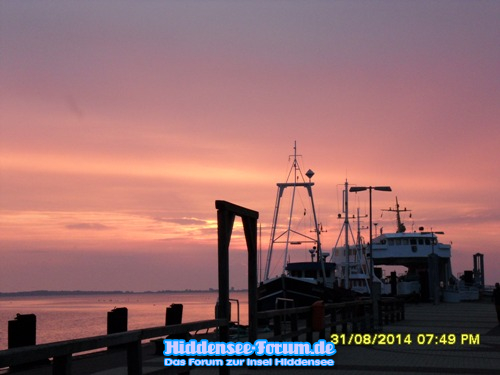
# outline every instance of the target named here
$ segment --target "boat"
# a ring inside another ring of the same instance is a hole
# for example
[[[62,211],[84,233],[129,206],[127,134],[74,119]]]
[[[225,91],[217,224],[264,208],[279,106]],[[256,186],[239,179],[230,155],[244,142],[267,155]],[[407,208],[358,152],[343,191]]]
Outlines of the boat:
[[[438,236],[445,233],[438,231],[426,231],[421,226],[418,231],[408,232],[401,218],[401,213],[410,213],[411,218],[411,210],[401,209],[396,196],[396,207],[383,210],[396,215],[396,231],[385,233],[380,228],[380,234],[372,239],[372,244],[366,243],[360,233],[361,229],[359,210],[356,218],[358,226],[357,237],[353,236],[349,220],[348,203],[349,184],[346,180],[343,198],[343,215],[339,213],[339,219],[345,219],[336,244],[332,251],[332,257],[328,252],[323,252],[321,240],[322,226],[317,220],[312,191],[314,173],[310,168],[304,175],[298,161],[297,149],[295,143],[291,166],[285,183],[276,183],[278,187],[264,277],[258,287],[258,307],[260,311],[274,309],[283,306],[308,306],[319,300],[335,302],[355,299],[361,295],[379,294],[405,297],[406,299],[439,301],[474,300],[479,298],[479,289],[453,275],[451,265],[451,245],[440,242]],[[392,271],[389,277],[384,277],[382,266],[403,266],[408,270],[401,276]],[[311,213],[312,218],[307,229],[298,230],[293,219],[297,217],[302,218]],[[309,209],[294,204],[299,194],[299,203],[305,204],[299,192],[306,190]],[[291,261],[291,255],[296,256],[299,251],[292,251],[293,247],[302,249],[302,261]],[[286,192],[288,192],[289,210],[283,214],[282,205]],[[277,273],[272,268],[277,251],[281,251]],[[483,266],[475,267],[474,275],[483,275]],[[337,246],[343,233],[346,240],[343,246]]]
[[[294,153],[291,157],[291,166],[285,183],[277,183],[277,194],[264,277],[258,287],[258,311],[270,310],[285,307],[294,307],[309,306],[318,301],[339,301],[349,297],[350,293],[344,293],[338,288],[335,274],[336,264],[326,261],[330,254],[323,252],[321,240],[322,226],[317,219],[312,190],[314,173],[310,168],[304,175],[298,160],[296,141],[294,147]],[[282,210],[285,199],[289,205],[288,210]],[[307,192],[307,197],[301,197],[303,192]],[[294,259],[303,257],[300,262]],[[309,215],[309,222],[305,219]],[[293,255],[294,261],[290,261]]]
[[[407,268],[407,273],[398,277],[394,271],[382,286],[382,293],[389,291],[394,295],[417,298],[423,300],[432,300],[436,302],[442,299],[446,301],[457,300],[473,300],[479,298],[479,291],[472,288],[466,288],[462,281],[456,278],[452,273],[451,258],[451,245],[440,242],[438,236],[445,233],[440,231],[425,231],[423,227],[419,227],[419,231],[407,232],[404,224],[401,219],[401,213],[412,211],[400,208],[397,196],[396,199],[396,207],[382,210],[396,214],[397,227],[395,233],[385,233],[381,230],[380,235],[373,239],[373,261],[375,268],[375,275],[382,279],[382,271],[380,266],[403,266]]]
[[[372,240],[373,258],[373,266],[372,283],[370,282],[369,269],[370,246],[362,239],[361,232],[359,208],[357,215],[351,217],[348,212],[348,184],[346,180],[343,195],[343,213],[338,217],[345,220],[332,253],[331,261],[336,263],[338,267],[339,282],[345,288],[364,295],[371,294],[370,287],[378,287],[380,294],[396,296],[416,300],[429,300],[451,302],[477,300],[479,296],[479,289],[469,283],[455,277],[452,272],[451,261],[451,245],[440,242],[438,236],[445,233],[438,231],[426,231],[420,226],[419,231],[407,232],[406,227],[401,218],[401,213],[407,213],[411,216],[411,210],[401,208],[396,196],[396,207],[382,210],[396,215],[396,228],[395,232],[384,233],[382,228],[379,235]],[[389,277],[384,277],[382,266],[402,266],[406,268],[406,273],[401,276],[392,271]],[[357,236],[355,239],[349,222],[350,218],[357,219]],[[345,237],[343,246],[338,246],[343,233]],[[482,266],[479,271],[474,271],[474,274],[482,273]]]
[[[344,188],[342,196],[342,213],[337,214],[339,219],[343,219],[343,223],[336,242],[332,250],[332,256],[329,262],[334,262],[337,266],[337,274],[340,287],[365,296],[371,294],[371,286],[369,273],[370,267],[367,256],[369,252],[369,246],[364,240],[361,234],[361,218],[368,215],[361,216],[358,207],[356,215],[350,216],[349,211],[349,201],[348,197],[349,189],[349,184],[347,179],[344,184]],[[357,233],[355,237],[350,223],[350,219],[355,219],[357,223]],[[381,280],[374,274],[372,274],[373,281],[382,284]],[[344,245],[340,245],[342,240]],[[383,293],[388,292],[383,289]]]

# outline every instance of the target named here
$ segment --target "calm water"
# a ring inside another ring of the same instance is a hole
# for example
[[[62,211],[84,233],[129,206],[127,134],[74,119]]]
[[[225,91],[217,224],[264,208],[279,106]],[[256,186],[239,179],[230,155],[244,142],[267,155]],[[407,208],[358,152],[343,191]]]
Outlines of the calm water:
[[[209,293],[138,294],[107,294],[80,296],[20,297],[0,298],[0,350],[7,349],[8,337],[8,321],[14,319],[17,313],[24,314],[35,314],[37,318],[37,344],[73,339],[106,334],[107,326],[107,312],[116,307],[128,307],[128,330],[165,325],[165,309],[173,303],[183,303],[183,322],[210,319],[214,318],[215,304],[218,296],[217,292]],[[238,299],[240,306],[240,320],[243,325],[248,323],[248,300],[246,292],[236,292],[231,294],[230,298]],[[236,321],[237,311],[236,302],[232,302],[232,320]]]

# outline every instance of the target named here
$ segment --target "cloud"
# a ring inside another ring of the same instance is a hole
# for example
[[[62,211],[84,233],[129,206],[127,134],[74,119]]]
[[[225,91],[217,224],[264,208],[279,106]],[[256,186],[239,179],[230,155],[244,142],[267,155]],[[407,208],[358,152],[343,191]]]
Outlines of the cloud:
[[[66,229],[75,230],[88,230],[97,231],[110,230],[115,228],[98,223],[74,223],[76,224],[71,224],[65,225]]]
[[[203,219],[193,218],[181,217],[183,218],[167,217],[156,217],[153,219],[159,222],[170,223],[181,225],[210,225],[209,221]]]

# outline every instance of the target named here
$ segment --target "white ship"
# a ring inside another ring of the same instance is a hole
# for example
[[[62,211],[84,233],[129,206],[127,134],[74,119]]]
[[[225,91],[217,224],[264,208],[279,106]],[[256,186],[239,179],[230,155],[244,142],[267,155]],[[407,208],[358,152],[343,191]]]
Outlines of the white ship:
[[[397,228],[395,232],[387,233],[381,232],[377,237],[373,238],[373,262],[374,266],[373,283],[379,283],[381,293],[415,298],[416,299],[437,301],[441,299],[445,301],[474,300],[479,298],[478,288],[466,287],[463,281],[453,276],[451,264],[451,245],[440,242],[438,236],[444,232],[426,231],[421,227],[418,231],[406,232],[406,228],[401,219],[401,213],[409,213],[410,210],[400,208],[399,203],[396,196],[396,207],[384,211],[396,214]],[[347,181],[346,183],[344,208],[345,220],[343,230],[346,230],[346,238],[344,247],[334,247],[333,251],[332,262],[336,262],[341,285],[357,292],[369,293],[369,245],[365,244],[359,233],[359,212],[358,217],[358,236],[351,247],[347,233],[350,228],[348,223],[347,204]],[[397,275],[393,271],[389,277],[384,277],[381,266],[404,266],[407,270],[404,275]]]
[[[451,244],[441,243],[438,236],[445,233],[438,231],[426,231],[421,226],[418,231],[406,232],[406,228],[401,219],[401,212],[410,212],[406,208],[401,209],[396,196],[396,208],[383,211],[395,213],[397,221],[397,229],[395,233],[382,233],[377,237],[373,239],[373,261],[375,266],[403,266],[407,268],[407,273],[399,277],[394,273],[386,280],[392,294],[407,296],[412,295],[424,300],[432,300],[436,302],[442,299],[446,301],[457,300],[474,300],[479,298],[479,292],[477,288],[466,288],[464,283],[453,275],[451,261]]]

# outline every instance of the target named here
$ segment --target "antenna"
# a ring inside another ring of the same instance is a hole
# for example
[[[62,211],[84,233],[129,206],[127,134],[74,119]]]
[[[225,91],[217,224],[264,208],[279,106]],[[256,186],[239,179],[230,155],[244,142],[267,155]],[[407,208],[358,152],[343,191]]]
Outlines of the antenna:
[[[411,212],[411,210],[409,210],[405,207],[404,209],[400,209],[400,208],[397,196],[396,197],[396,208],[382,209],[382,211],[396,213],[397,224],[397,228],[396,233],[403,233],[406,231],[406,227],[402,221],[401,222],[401,217],[400,213],[403,212]]]

